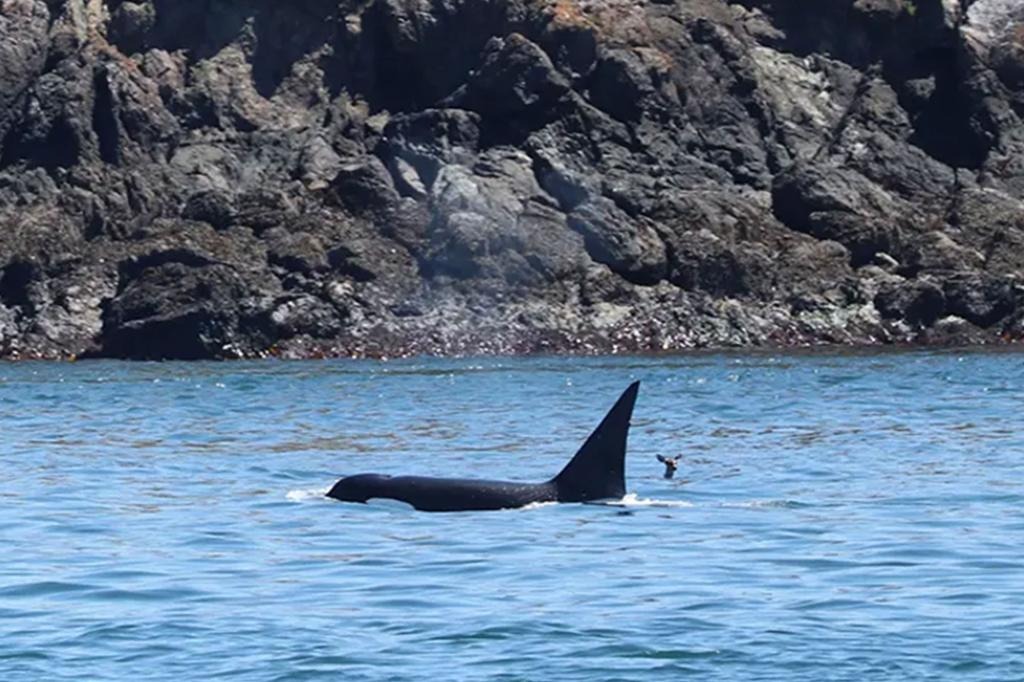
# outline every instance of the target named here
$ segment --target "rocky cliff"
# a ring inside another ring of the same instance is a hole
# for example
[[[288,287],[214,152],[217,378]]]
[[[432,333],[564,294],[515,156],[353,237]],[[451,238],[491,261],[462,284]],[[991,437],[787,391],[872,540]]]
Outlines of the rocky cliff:
[[[1020,340],[1024,325],[1024,4],[1016,0],[12,0],[0,0],[0,356],[186,358],[283,355],[656,350],[722,345],[854,344]]]

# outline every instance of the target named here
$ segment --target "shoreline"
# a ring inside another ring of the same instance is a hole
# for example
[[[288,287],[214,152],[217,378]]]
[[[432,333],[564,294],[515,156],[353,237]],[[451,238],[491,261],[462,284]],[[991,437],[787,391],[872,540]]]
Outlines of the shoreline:
[[[620,358],[631,357],[645,359],[678,358],[709,356],[865,357],[938,353],[961,354],[1011,354],[1024,352],[1024,339],[1007,341],[975,342],[843,344],[827,343],[793,345],[715,346],[668,349],[630,349],[613,351],[590,349],[537,349],[526,352],[495,353],[471,352],[452,354],[436,354],[416,352],[349,353],[312,348],[306,353],[269,351],[261,355],[230,357],[214,357],[191,359],[153,359],[105,356],[92,354],[81,356],[0,356],[0,364],[52,363],[57,364],[116,362],[129,363],[202,363],[307,362],[342,360],[386,362],[417,360],[462,360],[475,359],[488,360],[556,358]]]

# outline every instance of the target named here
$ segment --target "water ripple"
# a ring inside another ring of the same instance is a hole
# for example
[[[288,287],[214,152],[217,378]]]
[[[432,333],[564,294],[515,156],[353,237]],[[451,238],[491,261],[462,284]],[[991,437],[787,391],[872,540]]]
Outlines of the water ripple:
[[[1017,679],[1024,663],[1021,632],[1024,442],[1016,397],[1024,380],[1019,354],[973,352],[833,355],[713,354],[655,358],[565,358],[239,363],[96,363],[0,365],[0,454],[8,475],[0,477],[0,680],[88,679],[359,680],[676,680],[683,676],[712,680]],[[394,506],[352,506],[323,498],[337,476],[358,471],[544,480],[558,471],[624,385],[644,379],[630,444],[629,496],[603,505],[546,505],[495,514],[429,515]],[[683,454],[677,479],[663,480],[656,453]]]

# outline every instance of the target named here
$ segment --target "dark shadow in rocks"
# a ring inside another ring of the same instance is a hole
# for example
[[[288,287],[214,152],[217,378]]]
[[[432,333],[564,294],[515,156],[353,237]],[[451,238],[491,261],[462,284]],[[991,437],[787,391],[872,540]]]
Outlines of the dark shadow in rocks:
[[[119,130],[113,95],[107,78],[103,70],[99,68],[94,79],[95,95],[92,116],[92,124],[97,136],[100,156],[105,163],[119,166],[120,160]]]
[[[38,275],[38,268],[33,264],[26,261],[17,260],[10,263],[0,271],[0,303],[12,308],[21,308],[30,314],[32,306],[29,293],[29,288],[32,282]]]
[[[915,54],[910,65],[896,65],[886,68],[886,78],[898,91],[901,105],[910,115],[914,132],[908,141],[939,161],[953,167],[977,169],[983,164],[990,150],[990,144],[978,135],[971,121],[973,101],[970,95],[962,91],[963,78],[957,50],[952,47],[933,47]]]

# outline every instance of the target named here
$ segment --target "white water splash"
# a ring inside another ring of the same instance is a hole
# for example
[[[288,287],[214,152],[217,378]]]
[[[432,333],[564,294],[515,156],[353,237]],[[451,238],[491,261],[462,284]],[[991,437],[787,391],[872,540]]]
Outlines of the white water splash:
[[[810,506],[797,501],[784,499],[762,499],[742,502],[729,502],[723,503],[719,506],[729,508],[770,509],[786,509]]]
[[[297,489],[289,491],[286,495],[286,499],[293,502],[304,502],[313,499],[321,499],[325,497],[330,488]]]
[[[665,500],[645,498],[641,498],[635,493],[629,493],[620,499],[599,502],[595,503],[609,506],[626,507],[654,507],[677,508],[687,508],[695,506],[692,503],[680,500]]]

